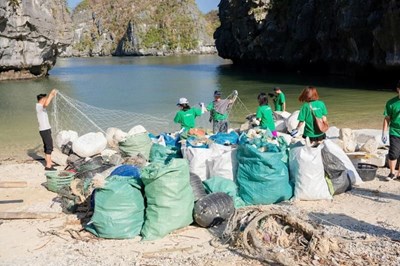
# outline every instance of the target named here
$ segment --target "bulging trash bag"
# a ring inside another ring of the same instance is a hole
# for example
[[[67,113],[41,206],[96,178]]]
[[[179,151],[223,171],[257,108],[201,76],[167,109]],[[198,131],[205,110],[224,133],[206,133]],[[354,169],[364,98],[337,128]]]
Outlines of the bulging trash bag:
[[[131,135],[126,138],[127,139],[119,143],[119,148],[123,156],[135,156],[139,154],[139,153],[143,155],[147,160],[149,159],[150,151],[153,144],[150,138],[147,133],[139,133],[135,135]]]
[[[192,188],[194,196],[194,200],[195,202],[201,198],[207,195],[207,194],[204,188],[202,181],[199,176],[193,173],[190,173],[190,184]]]
[[[221,224],[225,220],[229,219],[235,210],[233,200],[228,194],[221,192],[209,194],[196,202],[194,208],[194,219],[197,224],[203,227],[210,227]]]
[[[182,158],[181,150],[176,147],[172,147],[164,146],[160,144],[154,142],[151,148],[149,158],[150,162],[156,162],[167,163],[173,158]]]
[[[201,180],[205,180],[209,177],[209,173],[207,165],[207,160],[211,158],[213,154],[211,149],[207,148],[184,147],[182,147],[181,151],[182,149],[183,158],[187,159],[189,163],[190,168],[190,172],[195,174],[199,176]]]
[[[130,165],[121,165],[114,169],[111,173],[111,175],[125,176],[137,178],[140,178],[140,171],[136,166]]]
[[[342,161],[347,170],[347,173],[351,180],[352,184],[358,185],[363,183],[363,182],[360,176],[355,167],[349,158],[343,150],[336,144],[331,140],[327,139],[328,140],[325,140],[323,144],[325,149]]]
[[[238,208],[243,207],[246,205],[243,200],[239,197],[238,192],[238,188],[236,184],[231,180],[221,177],[211,177],[210,179],[203,181],[204,186],[208,194],[209,193],[224,192],[233,198],[235,208]]]
[[[261,152],[251,145],[249,144],[239,145],[237,157],[239,164],[237,175],[237,181],[239,188],[239,195],[247,205],[264,204],[271,204],[290,199],[293,194],[293,190],[289,180],[289,176],[288,169],[284,161],[286,160],[286,150],[275,152]]]
[[[121,239],[132,238],[139,235],[141,229],[144,221],[144,199],[140,190],[140,188],[135,179],[115,176],[112,176],[106,179],[106,185],[102,188],[97,188],[94,199],[94,213],[90,221],[85,227],[86,230],[99,237],[106,238]]]
[[[98,133],[89,133],[82,136],[77,139],[73,142],[73,149],[74,153],[75,153],[81,157],[90,157],[94,155],[99,154],[106,148],[107,144],[107,140],[101,132],[96,132]]]
[[[61,147],[69,142],[73,142],[72,143],[78,138],[78,133],[74,131],[70,130],[63,130],[58,133],[55,140],[57,147],[61,149]]]
[[[333,195],[337,195],[345,192],[351,189],[352,187],[351,181],[347,173],[348,172],[342,161],[334,155],[324,146],[322,149],[322,155],[324,170],[328,176],[333,187],[333,191],[334,191]]]
[[[209,177],[216,177],[214,176],[223,177],[234,181],[236,180],[236,176],[238,164],[237,159],[237,148],[233,146],[227,146],[213,143],[209,146],[212,151],[212,156],[206,161],[209,174]]]
[[[193,220],[192,215],[194,203],[193,191],[190,185],[190,178],[188,162],[184,159],[172,159],[167,165],[160,163],[152,163],[142,169],[141,174],[143,182],[145,186],[145,193],[147,200],[147,205],[144,224],[141,233],[144,240],[153,240],[161,238],[173,231],[191,224]]]
[[[321,153],[322,145],[314,148],[308,144],[304,146],[303,145],[295,146],[290,149],[289,159],[290,173],[295,185],[294,192],[294,198],[300,200],[315,200],[332,199],[328,186],[325,180],[325,176]]]

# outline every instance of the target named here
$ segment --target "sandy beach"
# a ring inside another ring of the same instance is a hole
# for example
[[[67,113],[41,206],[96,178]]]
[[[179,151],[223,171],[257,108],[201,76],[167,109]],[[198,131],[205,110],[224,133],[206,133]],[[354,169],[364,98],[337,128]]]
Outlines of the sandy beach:
[[[139,237],[129,240],[110,240],[100,239],[83,230],[80,221],[76,215],[62,213],[56,194],[47,190],[44,186],[46,179],[41,161],[31,159],[17,160],[11,158],[0,162],[0,181],[27,181],[27,188],[0,188],[0,212],[49,212],[58,214],[56,218],[48,219],[0,220],[0,265],[109,265],[129,264],[134,265],[263,265],[262,261],[244,255],[233,247],[211,245],[212,240],[219,237],[224,225],[209,230],[192,225],[174,232],[161,240],[148,242],[141,242]],[[314,201],[284,202],[274,206],[285,209],[295,216],[315,224],[318,228],[341,242],[341,249],[335,256],[342,256],[342,261],[333,258],[328,265],[400,265],[400,221],[398,217],[400,210],[400,180],[386,182],[382,179],[389,171],[385,168],[379,168],[376,180],[366,182],[350,191],[334,197],[333,201]],[[313,265],[322,265],[317,259]]]

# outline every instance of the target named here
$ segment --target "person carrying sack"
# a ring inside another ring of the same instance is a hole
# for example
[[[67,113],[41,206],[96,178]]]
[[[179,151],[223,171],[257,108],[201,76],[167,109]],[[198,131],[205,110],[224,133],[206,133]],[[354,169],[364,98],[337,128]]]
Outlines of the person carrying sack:
[[[313,146],[317,146],[326,138],[326,134],[319,128],[315,120],[319,119],[327,125],[327,109],[323,101],[319,100],[319,96],[316,87],[307,86],[302,92],[299,97],[299,101],[303,103],[298,118],[299,123],[295,129],[290,133],[292,136],[296,136],[299,128],[305,124],[303,138],[309,137],[310,140]],[[327,130],[327,128],[322,130]]]

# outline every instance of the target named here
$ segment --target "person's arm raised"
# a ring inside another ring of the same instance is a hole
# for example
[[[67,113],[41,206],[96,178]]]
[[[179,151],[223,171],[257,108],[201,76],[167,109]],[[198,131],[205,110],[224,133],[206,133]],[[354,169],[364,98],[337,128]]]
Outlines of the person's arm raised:
[[[52,99],[56,96],[57,92],[56,88],[55,90],[54,88],[50,93],[45,102],[43,106],[46,107],[51,103]]]

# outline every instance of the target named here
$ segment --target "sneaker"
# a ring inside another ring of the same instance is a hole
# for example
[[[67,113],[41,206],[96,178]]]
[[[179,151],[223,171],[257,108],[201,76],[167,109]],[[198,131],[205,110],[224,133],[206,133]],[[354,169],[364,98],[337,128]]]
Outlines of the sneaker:
[[[384,180],[386,181],[390,181],[395,179],[395,175],[392,173],[390,173],[387,177],[386,176]]]
[[[45,167],[45,171],[56,171],[58,170],[53,167]]]

